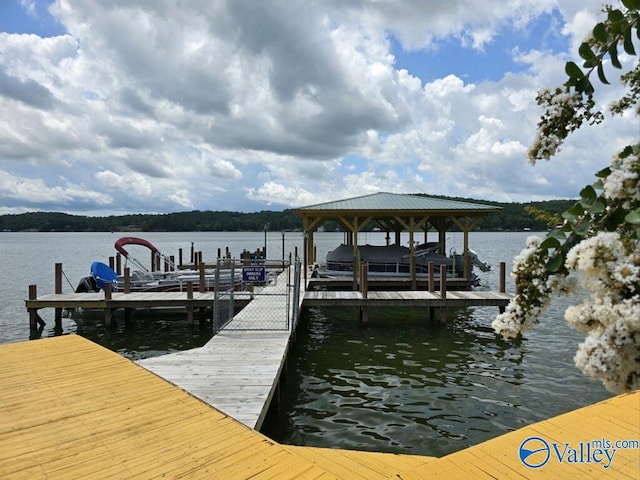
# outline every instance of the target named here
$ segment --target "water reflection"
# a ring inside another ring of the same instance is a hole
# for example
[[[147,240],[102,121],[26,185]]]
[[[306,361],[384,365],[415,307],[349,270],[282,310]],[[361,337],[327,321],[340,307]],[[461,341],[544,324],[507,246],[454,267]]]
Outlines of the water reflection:
[[[424,312],[381,308],[371,312],[367,327],[359,326],[357,309],[308,309],[298,334],[298,340],[289,362],[289,371],[279,417],[270,418],[263,428],[263,432],[282,443],[441,456],[555,414],[554,400],[547,400],[557,378],[543,378],[527,362],[527,342],[506,342],[496,337],[489,325],[495,311],[485,314],[476,309],[450,310],[447,325],[428,322]]]
[[[134,317],[126,321],[121,311],[114,317],[114,325],[110,327],[104,325],[104,316],[102,312],[84,312],[80,315],[72,316],[76,326],[75,333],[135,361],[174,352],[200,347],[207,343],[213,335],[213,329],[210,321],[196,322],[192,325],[184,319],[184,312],[164,312],[160,316],[155,310],[135,310]]]

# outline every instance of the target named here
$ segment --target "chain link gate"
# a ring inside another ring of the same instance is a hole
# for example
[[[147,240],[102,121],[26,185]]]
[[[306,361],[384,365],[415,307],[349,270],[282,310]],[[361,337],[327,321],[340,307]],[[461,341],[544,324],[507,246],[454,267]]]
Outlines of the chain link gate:
[[[213,319],[214,331],[224,330],[229,331],[257,330],[272,331],[288,331],[291,327],[291,318],[297,318],[299,293],[292,296],[292,287],[299,290],[300,264],[299,259],[295,262],[279,260],[246,260],[224,259],[219,261],[217,270],[221,277],[229,274],[231,278],[243,280],[234,284],[234,288],[215,288],[213,311]],[[292,312],[292,297],[296,303]]]

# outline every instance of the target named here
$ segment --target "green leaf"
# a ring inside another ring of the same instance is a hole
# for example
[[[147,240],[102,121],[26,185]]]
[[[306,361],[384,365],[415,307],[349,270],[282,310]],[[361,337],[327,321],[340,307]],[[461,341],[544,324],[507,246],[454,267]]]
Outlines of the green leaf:
[[[558,249],[562,246],[561,245],[560,241],[556,238],[548,236],[540,245],[540,248],[546,249],[547,250],[554,249]]]
[[[597,215],[604,213],[606,210],[606,203],[600,198],[598,198],[594,203],[591,208],[591,213]]]
[[[596,40],[601,43],[606,43],[608,38],[608,33],[603,23],[597,23],[593,30],[593,35]]]
[[[603,179],[607,178],[611,173],[611,168],[609,167],[607,167],[603,169],[596,173],[596,177]]]
[[[589,95],[593,94],[595,90],[594,90],[593,86],[588,78],[588,77],[585,76],[577,80],[576,85],[576,91],[585,93]]]
[[[584,77],[584,74],[578,65],[574,62],[570,61],[565,64],[565,71],[567,75],[571,78],[580,79]]]
[[[548,233],[548,238],[552,238],[556,239],[561,242],[565,240],[566,236],[564,232],[560,229],[555,229]]]
[[[628,213],[625,217],[625,222],[631,224],[636,225],[640,225],[640,208],[638,208]]]
[[[574,228],[574,232],[578,235],[582,237],[586,236],[589,232],[590,228],[589,220],[584,219],[578,223]]]
[[[601,62],[597,64],[597,74],[600,81],[604,84],[609,84],[609,83],[604,73],[604,70],[602,62]]]
[[[626,21],[624,14],[618,9],[611,9],[608,14],[608,19],[611,24],[612,30],[616,33],[620,32],[621,23]]]
[[[590,202],[589,203],[589,204],[593,203],[597,197],[597,194],[595,190],[591,185],[586,185],[580,192],[580,196],[584,199]]]
[[[578,216],[582,215],[584,212],[584,207],[578,202],[571,207],[567,210],[567,213],[574,214],[572,215]]]
[[[547,262],[546,266],[547,272],[555,273],[559,271],[563,267],[564,263],[564,255],[560,252],[559,252]]]
[[[577,221],[579,217],[576,215],[568,211],[566,211],[561,214],[561,217],[568,222],[572,223],[572,224],[576,222]]]
[[[590,60],[596,58],[596,56],[588,42],[584,42],[580,45],[579,49],[579,53],[580,57],[586,60]]]
[[[630,155],[634,154],[634,150],[632,146],[631,145],[627,145],[619,154],[619,157],[622,158],[626,158]]]
[[[617,46],[616,44],[612,44],[609,49],[608,52],[610,56],[612,65],[617,69],[621,69],[623,67],[622,66],[618,58]]]
[[[625,216],[630,212],[620,207],[619,207],[609,214],[606,220],[605,226],[608,231],[615,231],[624,221]]]
[[[632,39],[632,33],[631,29],[627,29],[624,35],[624,40],[623,44],[625,52],[630,55],[634,55],[635,56],[636,54]]]
[[[640,9],[640,0],[622,0],[623,5],[628,9],[631,10],[635,10]]]

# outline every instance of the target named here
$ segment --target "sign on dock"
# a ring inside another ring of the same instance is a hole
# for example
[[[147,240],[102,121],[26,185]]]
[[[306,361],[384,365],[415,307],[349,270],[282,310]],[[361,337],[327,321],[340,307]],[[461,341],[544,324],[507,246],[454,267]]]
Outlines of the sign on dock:
[[[266,278],[266,270],[265,266],[245,266],[242,268],[243,282],[264,282]]]

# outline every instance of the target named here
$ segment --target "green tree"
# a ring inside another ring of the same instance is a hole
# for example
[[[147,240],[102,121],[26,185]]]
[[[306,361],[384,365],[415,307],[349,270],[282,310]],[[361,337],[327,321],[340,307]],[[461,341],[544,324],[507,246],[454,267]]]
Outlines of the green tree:
[[[563,226],[549,233],[544,240],[533,237],[528,239],[526,247],[514,261],[513,275],[517,278],[517,293],[512,303],[493,323],[494,329],[505,337],[517,337],[537,323],[540,315],[555,296],[573,291],[576,276],[589,293],[589,297],[565,310],[565,318],[572,327],[585,334],[585,339],[579,346],[574,359],[577,367],[587,375],[602,382],[609,391],[618,392],[638,389],[640,382],[640,141],[636,141],[615,154],[608,166],[596,174],[596,182],[583,188],[578,202],[562,214]],[[570,133],[588,124],[600,123],[606,119],[604,113],[596,108],[593,80],[594,72],[601,84],[610,84],[603,67],[606,61],[622,72],[620,78],[627,94],[610,106],[611,115],[629,112],[637,118],[640,114],[640,69],[634,44],[640,37],[640,0],[622,0],[619,9],[607,5],[603,11],[605,19],[593,27],[592,34],[578,47],[583,66],[570,61],[564,67],[568,78],[564,85],[553,90],[546,89],[539,92],[537,102],[546,109],[538,125],[537,135],[529,152],[531,163],[554,156]],[[624,71],[620,56],[621,51],[634,60],[632,67]]]

